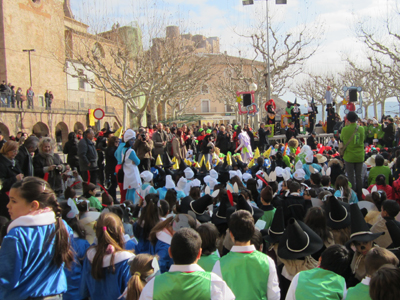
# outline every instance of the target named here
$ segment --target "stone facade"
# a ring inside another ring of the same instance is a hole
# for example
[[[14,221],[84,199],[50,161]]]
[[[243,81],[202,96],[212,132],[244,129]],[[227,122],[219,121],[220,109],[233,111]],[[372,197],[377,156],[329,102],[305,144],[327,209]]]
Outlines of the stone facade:
[[[48,135],[59,140],[66,141],[68,132],[79,129],[85,129],[88,125],[88,109],[102,108],[106,113],[106,117],[97,124],[98,128],[109,126],[113,129],[117,129],[121,126],[122,114],[122,101],[93,88],[76,77],[71,76],[68,63],[68,50],[73,40],[72,36],[68,34],[71,30],[86,33],[88,26],[73,19],[68,0],[0,0],[0,81],[4,80],[17,88],[21,87],[24,94],[30,85],[30,71],[32,78],[32,86],[35,93],[33,110],[26,109],[28,103],[24,102],[24,110],[0,107],[0,129],[5,137],[16,134],[20,130],[29,133],[33,132]],[[54,98],[51,111],[45,110],[44,95],[47,89],[52,91]],[[24,49],[35,49],[31,54],[31,72],[29,68],[29,59],[28,52],[23,52]]]

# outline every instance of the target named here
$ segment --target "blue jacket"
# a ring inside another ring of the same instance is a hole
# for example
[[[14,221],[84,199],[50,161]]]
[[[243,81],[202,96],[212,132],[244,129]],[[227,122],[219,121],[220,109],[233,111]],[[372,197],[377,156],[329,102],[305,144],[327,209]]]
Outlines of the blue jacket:
[[[3,240],[0,251],[0,299],[5,300],[24,300],[30,297],[43,297],[65,293],[67,290],[67,281],[63,266],[59,267],[52,262],[55,252],[54,239],[49,242],[49,236],[55,231],[55,219],[53,211],[33,216],[23,216],[15,220],[10,224],[8,233]],[[64,223],[71,237],[74,235],[71,229],[64,221]],[[33,220],[29,225],[36,224],[33,226],[25,226],[27,219]]]
[[[163,187],[159,188],[158,187],[157,191],[159,195],[159,199],[162,200],[160,199],[165,199],[165,196],[168,190],[167,188]],[[177,191],[177,200],[181,199],[182,198],[186,197],[185,193],[182,191]]]
[[[150,255],[151,254],[158,257],[158,261],[161,273],[168,272],[173,262],[172,258],[170,258],[168,251],[171,242],[172,236],[163,231],[161,231],[156,233],[157,239],[157,241],[155,245],[156,246],[152,246]]]
[[[120,166],[122,163],[122,153],[126,153],[125,152],[127,148],[124,148],[125,144],[125,143],[121,141],[118,146],[117,150],[115,151],[114,155],[117,160],[117,162]]]
[[[304,179],[306,180],[309,180],[310,179],[311,173],[309,169],[309,164],[305,163],[307,164],[303,164],[303,170],[305,171],[305,175]],[[313,163],[311,164],[315,170],[318,170],[318,172],[321,172],[322,168],[320,165]]]
[[[68,291],[63,294],[63,300],[79,300],[84,298],[80,296],[79,290],[81,281],[82,273],[82,267],[84,258],[87,250],[90,246],[89,242],[87,240],[81,239],[77,237],[73,237],[72,244],[75,254],[75,260],[71,269],[65,268],[65,272],[67,279]]]
[[[134,249],[135,250],[135,254],[139,254],[146,253],[150,254],[152,246],[149,240],[143,236],[143,229],[139,224],[138,226],[138,222],[135,222],[133,225],[133,229],[134,235],[138,242]]]
[[[104,278],[100,280],[95,280],[91,274],[91,260],[94,258],[95,248],[93,248],[88,250],[83,265],[81,286],[80,287],[80,293],[82,298],[91,297],[91,299],[98,299],[117,300],[122,294],[126,288],[131,275],[130,274],[130,267],[127,261],[135,255],[131,252],[123,251],[115,253],[114,256],[115,274],[109,268],[110,264],[105,264],[107,257],[103,263]]]

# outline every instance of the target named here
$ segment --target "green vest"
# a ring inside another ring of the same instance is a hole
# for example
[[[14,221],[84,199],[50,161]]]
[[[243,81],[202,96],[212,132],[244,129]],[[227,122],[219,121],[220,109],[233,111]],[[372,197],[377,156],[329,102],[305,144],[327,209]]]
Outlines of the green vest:
[[[197,264],[207,272],[211,272],[215,264],[219,259],[219,257],[217,253],[215,252],[210,255],[207,256],[203,255],[201,257],[198,261]]]
[[[326,270],[319,268],[315,268],[310,270],[300,272],[298,278],[298,282],[295,293],[296,300],[322,299],[327,300],[336,300],[343,299],[343,293],[345,289],[345,279],[341,276],[331,271]]]
[[[384,132],[382,129],[382,125],[380,124],[378,125],[377,136],[378,134],[378,139],[382,139],[385,133]]]
[[[371,124],[370,124],[366,127],[366,131],[365,132],[367,137],[369,138],[373,138],[374,136],[374,126]]]
[[[264,211],[264,213],[262,217],[260,219],[266,222],[264,229],[269,229],[272,223],[276,209],[277,208],[273,208],[273,210],[268,211]]]
[[[369,286],[362,283],[358,283],[357,285],[351,288],[349,288],[347,293],[346,300],[371,300],[369,293]]]
[[[220,262],[222,277],[236,297],[236,300],[250,300],[267,299],[267,286],[269,275],[269,263],[266,255],[258,251],[255,251],[251,253],[228,252],[228,254],[220,258]]]
[[[211,296],[211,272],[206,272],[196,271],[191,273],[177,272],[167,272],[155,277],[153,292],[153,299],[156,300],[194,299],[203,300],[209,300]]]

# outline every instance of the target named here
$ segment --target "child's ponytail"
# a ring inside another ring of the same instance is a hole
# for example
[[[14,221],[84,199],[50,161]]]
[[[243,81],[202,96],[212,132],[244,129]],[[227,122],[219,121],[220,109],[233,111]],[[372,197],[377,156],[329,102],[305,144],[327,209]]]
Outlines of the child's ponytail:
[[[96,230],[96,235],[98,242],[97,246],[95,246],[96,250],[92,263],[92,269],[91,273],[93,278],[97,280],[103,279],[104,277],[103,259],[105,255],[111,255],[111,259],[110,268],[112,273],[115,273],[115,268],[114,261],[116,252],[124,251],[124,243],[125,245],[123,234],[124,234],[122,221],[118,216],[113,213],[102,213],[97,221]]]
[[[147,278],[154,273],[153,265],[152,264],[154,256],[147,254],[139,254],[133,258],[130,264],[130,269],[131,277],[128,283],[126,300],[138,300],[140,297],[142,291],[147,282]]]

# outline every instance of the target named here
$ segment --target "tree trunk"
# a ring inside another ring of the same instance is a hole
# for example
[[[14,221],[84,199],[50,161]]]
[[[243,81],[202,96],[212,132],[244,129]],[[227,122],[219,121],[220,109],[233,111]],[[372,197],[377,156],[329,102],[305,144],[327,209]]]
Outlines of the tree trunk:
[[[158,121],[157,106],[156,107],[155,103],[150,104],[149,102],[148,108],[149,106],[150,108],[150,114],[151,122],[152,124],[156,124]]]
[[[166,120],[167,118],[167,106],[166,101],[164,101],[160,104],[162,105],[162,110],[163,120]]]
[[[123,130],[124,132],[127,128],[127,109],[128,103],[127,101],[123,101]]]
[[[378,119],[379,118],[378,115],[377,102],[375,99],[373,102],[374,112],[375,119],[376,117]]]
[[[369,117],[368,109],[368,105],[366,105],[364,106],[365,112],[365,119],[368,119]]]
[[[386,115],[385,112],[385,100],[382,100],[381,103],[381,113],[382,115]]]
[[[322,121],[325,122],[326,121],[325,116],[325,108],[323,104],[321,105],[322,115]]]

